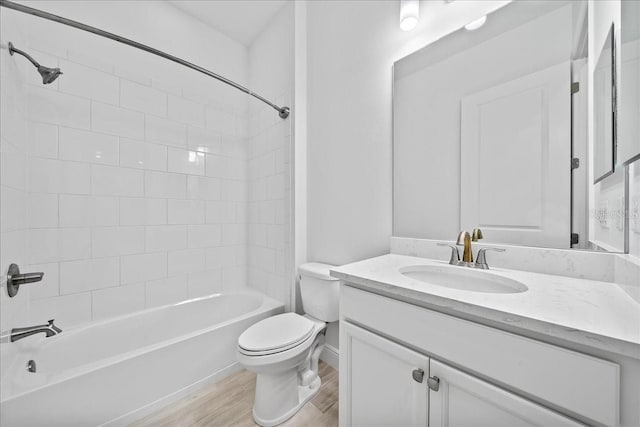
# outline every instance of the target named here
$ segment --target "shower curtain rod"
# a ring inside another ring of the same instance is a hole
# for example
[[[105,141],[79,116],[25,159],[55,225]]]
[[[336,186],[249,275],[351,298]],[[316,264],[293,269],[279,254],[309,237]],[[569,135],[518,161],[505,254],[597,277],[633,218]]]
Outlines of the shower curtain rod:
[[[154,48],[103,30],[69,19],[7,0],[0,0],[0,6],[4,7],[59,23],[98,35],[136,48],[164,58],[182,65],[214,78],[254,97],[265,103],[278,111],[280,117],[283,119],[288,118],[290,111],[289,107],[284,106],[280,107],[265,98],[243,86],[238,84],[233,81],[204,68]]]

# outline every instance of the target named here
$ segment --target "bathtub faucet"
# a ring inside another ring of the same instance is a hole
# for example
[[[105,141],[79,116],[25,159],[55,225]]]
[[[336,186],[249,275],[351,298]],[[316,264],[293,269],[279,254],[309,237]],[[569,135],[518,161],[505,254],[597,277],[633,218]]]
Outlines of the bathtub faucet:
[[[46,337],[50,337],[58,334],[62,332],[61,329],[54,325],[54,319],[48,321],[48,324],[44,325],[30,326],[32,327],[15,328],[11,330],[10,338],[10,342],[14,342],[32,335],[40,333],[44,333]]]

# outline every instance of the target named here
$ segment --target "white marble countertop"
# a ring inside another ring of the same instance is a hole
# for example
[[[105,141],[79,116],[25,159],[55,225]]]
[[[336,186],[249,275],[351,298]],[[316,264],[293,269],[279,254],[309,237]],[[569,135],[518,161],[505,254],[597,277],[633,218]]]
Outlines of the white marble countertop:
[[[395,254],[390,254],[331,269],[331,275],[362,289],[446,313],[474,320],[484,321],[493,326],[502,326],[511,331],[531,332],[534,337],[545,336],[557,341],[573,343],[640,359],[640,302],[624,287],[616,283],[498,268],[491,268],[490,273],[520,281],[528,287],[527,292],[503,294],[465,291],[439,286],[410,278],[400,273],[399,269],[410,266],[448,266],[448,262]]]

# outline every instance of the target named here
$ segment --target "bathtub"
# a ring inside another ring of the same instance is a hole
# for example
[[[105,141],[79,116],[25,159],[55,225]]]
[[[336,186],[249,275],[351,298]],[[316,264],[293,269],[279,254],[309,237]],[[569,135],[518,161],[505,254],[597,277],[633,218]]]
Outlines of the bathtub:
[[[59,426],[123,425],[140,418],[188,394],[209,383],[214,382],[240,369],[236,361],[236,345],[238,337],[247,327],[264,318],[283,312],[282,304],[259,293],[243,292],[212,295],[65,330],[58,335],[46,339],[36,335],[14,343],[4,344],[1,382],[0,423],[3,427],[18,426]],[[36,373],[28,372],[26,366],[28,359],[36,362]]]

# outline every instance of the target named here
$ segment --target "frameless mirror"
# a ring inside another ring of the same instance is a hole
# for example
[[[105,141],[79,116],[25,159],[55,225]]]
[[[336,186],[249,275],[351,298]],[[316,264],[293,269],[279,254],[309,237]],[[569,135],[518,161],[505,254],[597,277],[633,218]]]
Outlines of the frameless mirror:
[[[594,132],[594,154],[593,158],[594,176],[594,183],[597,183],[614,172],[616,147],[615,134],[615,60],[614,27],[612,23],[604,43],[599,53],[597,62],[593,72]]]
[[[481,227],[486,242],[558,248],[602,249],[589,238],[595,227],[618,227],[611,222],[594,225],[594,192],[593,179],[588,134],[588,80],[587,1],[558,1],[514,1],[488,15],[484,26],[473,31],[462,28],[394,63],[393,220],[394,236],[449,240],[455,239],[459,231]]]
[[[640,1],[621,1],[621,41],[617,51],[619,52],[621,68],[618,74],[619,89],[617,96],[618,100],[617,141],[617,158],[618,164],[628,164],[640,158],[640,43]]]

